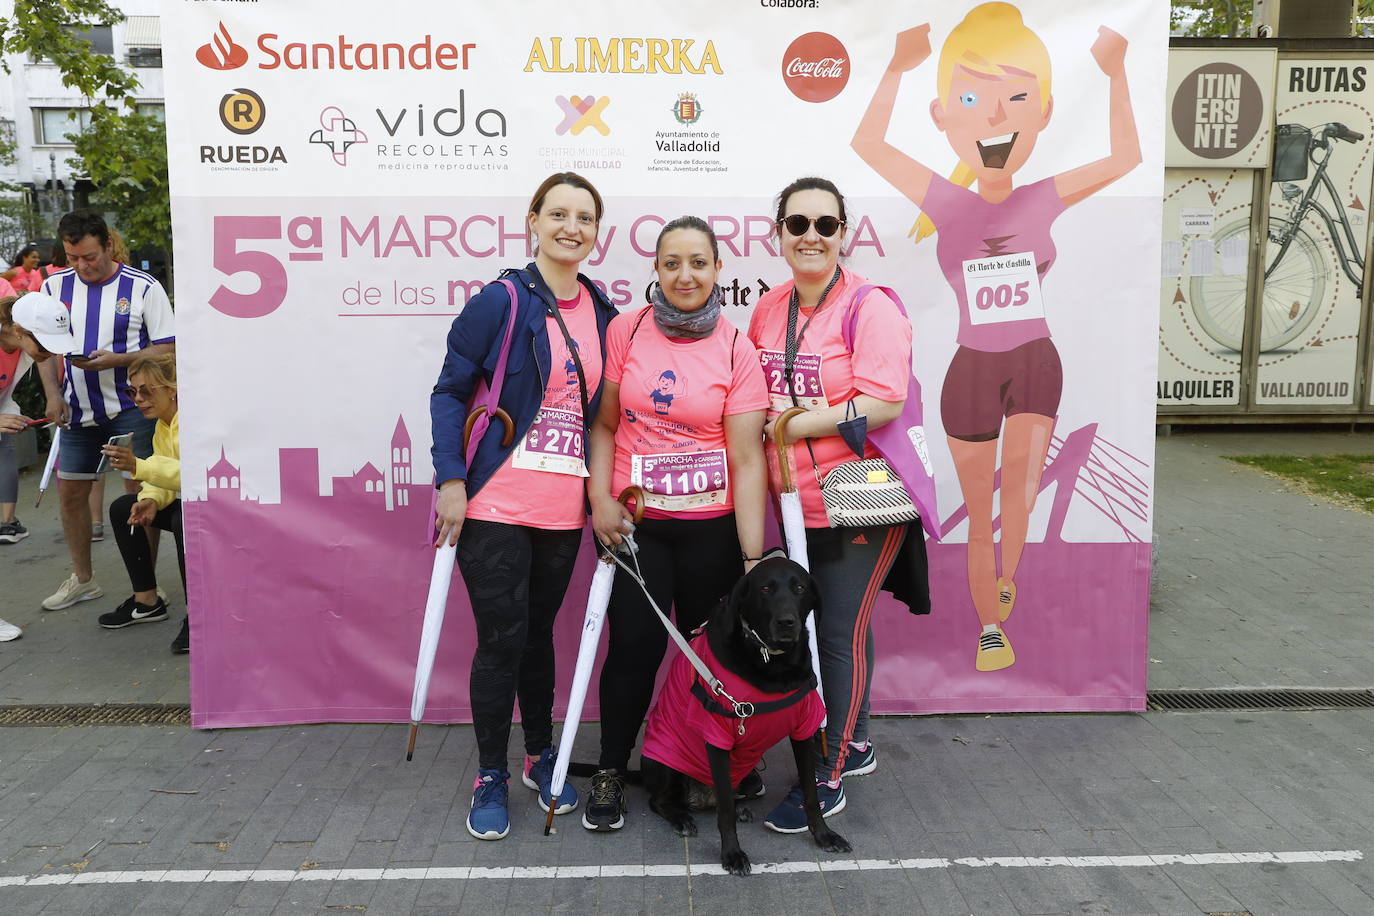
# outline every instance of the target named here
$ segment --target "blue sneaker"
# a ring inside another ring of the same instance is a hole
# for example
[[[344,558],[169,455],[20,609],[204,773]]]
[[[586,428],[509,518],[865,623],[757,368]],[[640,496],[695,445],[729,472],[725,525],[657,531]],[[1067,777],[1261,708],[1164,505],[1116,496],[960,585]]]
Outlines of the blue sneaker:
[[[539,792],[539,806],[545,811],[549,811],[552,778],[557,752],[555,748],[550,747],[543,750],[537,758],[526,755],[522,777],[524,785]],[[578,803],[578,794],[571,782],[566,780],[554,809],[554,814],[563,814],[574,810]]]
[[[799,833],[808,830],[807,819],[801,786],[798,784],[793,786],[785,798],[765,818],[765,826],[779,833]],[[817,791],[822,817],[827,818],[842,811],[847,804],[842,783],[839,787],[833,788],[820,781],[817,785]]]
[[[466,823],[469,833],[476,838],[484,840],[498,840],[508,835],[510,824],[508,810],[508,772],[496,769],[480,769],[473,786],[474,790],[471,809]]]
[[[877,766],[873,742],[869,740],[862,749],[850,742],[846,759],[840,777],[860,776],[870,774],[875,771]]]

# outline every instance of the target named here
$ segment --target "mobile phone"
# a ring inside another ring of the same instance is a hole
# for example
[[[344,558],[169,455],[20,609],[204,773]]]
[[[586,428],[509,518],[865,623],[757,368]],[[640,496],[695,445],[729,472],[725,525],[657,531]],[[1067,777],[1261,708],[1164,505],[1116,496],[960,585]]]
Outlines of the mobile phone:
[[[113,436],[108,441],[106,445],[126,447],[131,447],[134,435],[132,433]],[[108,468],[108,456],[102,453],[98,466],[96,470],[96,474],[104,473]]]
[[[70,361],[88,361],[92,359],[94,355],[88,354],[73,353],[71,354],[66,354],[64,358]]]

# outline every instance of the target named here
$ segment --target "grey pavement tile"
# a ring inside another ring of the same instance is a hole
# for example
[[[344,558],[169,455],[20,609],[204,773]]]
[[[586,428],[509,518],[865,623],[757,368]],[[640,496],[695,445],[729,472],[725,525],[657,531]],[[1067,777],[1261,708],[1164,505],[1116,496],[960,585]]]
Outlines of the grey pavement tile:
[[[1017,910],[1013,900],[1007,893],[996,868],[964,868],[954,867],[949,871],[957,888],[967,903],[970,914],[997,913],[1015,914]]]
[[[40,912],[51,903],[65,889],[55,888],[35,888],[22,887],[18,888],[6,888],[1,899],[8,916],[31,916]]]
[[[333,882],[322,903],[324,907],[335,909],[354,908],[359,907],[368,908],[376,892],[379,885],[393,883],[373,880],[347,880]]]
[[[175,916],[184,912],[196,893],[197,885],[188,883],[165,883],[146,886],[143,897],[132,912],[137,916]]]
[[[410,913],[419,895],[424,882],[409,880],[393,880],[378,882],[368,906],[367,912],[376,916],[383,914],[401,914]]]
[[[276,838],[277,842],[314,842],[318,839],[334,810],[342,793],[338,790],[321,790],[310,792],[308,797],[296,805],[287,821],[278,832]]]
[[[308,888],[310,893],[317,889],[310,886],[314,882],[284,882],[246,881],[241,884],[232,904],[236,908],[264,908],[269,910],[278,906],[286,895],[294,896],[303,888]],[[326,892],[331,883],[321,882],[325,887],[318,889]]]
[[[358,836],[360,841],[394,841],[398,839],[405,824],[410,816],[415,799],[415,791],[408,789],[389,789],[372,795],[374,805]]]
[[[423,882],[412,905],[415,912],[426,911],[452,913],[460,906],[469,888],[470,882],[458,880],[428,880]]]
[[[232,842],[226,853],[225,861],[231,863],[256,864],[266,856],[278,834],[288,822],[294,810],[293,806],[274,806],[262,805],[257,808]]]
[[[348,855],[354,844],[371,810],[360,805],[337,805],[314,844],[313,856],[320,864],[337,868]]]
[[[333,883],[320,881],[318,882],[293,882],[282,886],[284,890],[278,899],[275,906],[265,911],[276,914],[285,913],[331,913],[344,911],[323,911],[324,902],[332,891]],[[236,900],[236,908],[230,912],[235,916],[239,916],[239,904]]]

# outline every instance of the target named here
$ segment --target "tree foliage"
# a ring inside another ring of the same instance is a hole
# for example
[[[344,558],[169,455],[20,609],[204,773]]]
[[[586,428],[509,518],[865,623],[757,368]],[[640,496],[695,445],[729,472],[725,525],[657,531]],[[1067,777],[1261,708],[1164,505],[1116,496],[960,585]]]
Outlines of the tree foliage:
[[[105,0],[15,0],[13,17],[0,19],[0,54],[24,54],[49,61],[61,72],[63,84],[82,93],[90,113],[90,126],[83,132],[73,132],[76,156],[67,162],[76,172],[89,177],[96,186],[100,207],[117,213],[119,227],[132,247],[149,247],[171,252],[170,201],[168,192],[165,129],[160,119],[137,113],[135,96],[140,86],[136,75],[109,55],[97,53],[80,33],[93,27],[121,22],[125,15]]]
[[[1171,29],[1173,33],[1189,37],[1248,37],[1252,34],[1254,0],[1171,0]],[[1356,20],[1368,21],[1374,16],[1374,0],[1356,0],[1355,9]],[[1286,0],[1292,4],[1301,3],[1305,0]]]

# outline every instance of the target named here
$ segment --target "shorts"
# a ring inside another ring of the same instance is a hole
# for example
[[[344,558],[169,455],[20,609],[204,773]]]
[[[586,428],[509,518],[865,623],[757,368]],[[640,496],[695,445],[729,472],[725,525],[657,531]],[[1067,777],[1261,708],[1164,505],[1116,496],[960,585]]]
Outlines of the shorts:
[[[974,442],[998,439],[1003,418],[1019,414],[1034,414],[1052,418],[1056,416],[1062,392],[1063,372],[1057,349],[1049,337],[1035,339],[1005,352],[980,351],[960,346],[950,363],[941,392],[941,410],[944,429],[951,438]]]
[[[65,480],[95,480],[98,476],[96,472],[101,456],[100,450],[112,436],[134,433],[132,448],[136,457],[145,458],[151,456],[153,435],[157,422],[155,418],[145,418],[137,408],[122,411],[104,423],[61,430],[59,443],[58,478]]]

